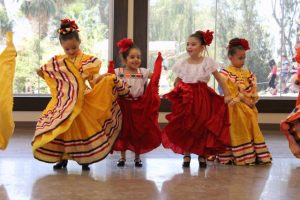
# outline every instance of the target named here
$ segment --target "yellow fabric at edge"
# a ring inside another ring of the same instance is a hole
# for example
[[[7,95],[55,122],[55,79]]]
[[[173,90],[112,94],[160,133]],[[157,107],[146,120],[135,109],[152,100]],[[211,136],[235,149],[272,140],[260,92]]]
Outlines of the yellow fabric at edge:
[[[13,43],[13,36],[11,32],[7,32],[7,42],[6,47],[0,56],[0,83],[1,87],[0,92],[0,149],[4,150],[7,146],[9,140],[14,130],[14,123],[12,114],[13,102],[13,81],[15,69],[16,59],[16,50]]]

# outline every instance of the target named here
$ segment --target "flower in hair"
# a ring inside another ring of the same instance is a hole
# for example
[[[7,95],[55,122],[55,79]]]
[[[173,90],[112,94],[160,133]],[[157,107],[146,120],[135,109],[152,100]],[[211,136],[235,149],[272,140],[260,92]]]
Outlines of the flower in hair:
[[[244,49],[246,51],[250,49],[248,41],[245,39],[241,38],[240,40],[240,44]]]
[[[66,19],[62,19],[61,22],[61,24],[67,24],[70,26],[58,29],[58,33],[62,34],[66,34],[72,32],[79,32],[79,29],[77,24],[76,24],[75,20]]]
[[[214,32],[209,30],[205,31],[207,32],[201,31],[196,31],[198,32],[202,35],[205,43],[205,45],[209,46],[212,42],[213,38],[213,36]]]
[[[126,51],[131,47],[133,46],[133,40],[129,38],[125,38],[121,39],[118,43],[117,41],[117,45],[119,48],[119,53],[121,54]]]

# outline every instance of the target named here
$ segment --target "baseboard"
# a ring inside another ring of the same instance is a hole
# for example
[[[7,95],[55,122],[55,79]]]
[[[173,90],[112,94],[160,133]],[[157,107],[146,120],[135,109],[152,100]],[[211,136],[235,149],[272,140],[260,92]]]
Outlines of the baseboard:
[[[18,128],[22,128],[35,129],[36,123],[37,122],[24,122],[18,121],[16,122],[15,123],[15,127]],[[279,124],[262,123],[259,124],[259,125],[262,130],[266,130],[279,131],[280,129],[280,128]],[[166,123],[160,123],[160,127],[162,128],[166,126],[168,124]]]
[[[260,123],[259,125],[261,129],[261,130],[274,131],[278,131],[280,130],[280,126],[279,124],[271,123],[273,124],[267,123]],[[160,127],[162,128],[166,126],[168,124],[166,123],[160,123]]]
[[[30,121],[31,122],[27,121],[16,121],[15,124],[15,128],[21,129],[23,128],[30,129],[34,130],[36,126],[36,122]]]
[[[280,124],[274,124],[264,123],[260,123],[259,125],[262,130],[278,131],[280,130]]]

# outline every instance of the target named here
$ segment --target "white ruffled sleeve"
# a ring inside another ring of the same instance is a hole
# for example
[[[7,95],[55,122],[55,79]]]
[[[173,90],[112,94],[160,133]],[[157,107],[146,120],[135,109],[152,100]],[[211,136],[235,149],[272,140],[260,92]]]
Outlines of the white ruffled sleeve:
[[[171,70],[175,73],[177,77],[182,78],[182,60],[180,60],[176,62],[175,63],[171,68]]]
[[[205,62],[206,62],[205,67],[207,72],[210,74],[218,70],[219,66],[218,65],[212,58],[208,57],[206,57]]]

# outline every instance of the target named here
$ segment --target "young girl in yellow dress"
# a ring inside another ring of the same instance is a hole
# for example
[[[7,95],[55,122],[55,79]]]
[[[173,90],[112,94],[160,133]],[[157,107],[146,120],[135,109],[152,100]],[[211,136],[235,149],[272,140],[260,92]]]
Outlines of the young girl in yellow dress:
[[[258,112],[255,106],[258,100],[258,95],[256,89],[256,79],[253,73],[248,69],[244,67],[246,56],[246,51],[250,49],[247,39],[234,38],[229,42],[228,51],[228,57],[231,63],[230,66],[222,70],[221,73],[225,79],[225,82],[233,98],[229,106],[230,124],[231,122],[230,131],[231,143],[226,153],[219,155],[219,161],[224,164],[249,165],[271,163],[271,156],[265,143],[265,141],[258,124]]]
[[[7,36],[7,40],[6,47],[0,55],[0,83],[1,87],[0,94],[0,149],[4,150],[7,146],[9,139],[13,133],[14,129],[14,124],[12,115],[13,101],[13,81],[15,69],[15,65],[16,51],[12,39],[12,33],[8,31]]]
[[[121,112],[116,100],[118,95],[124,95],[128,93],[128,89],[125,84],[114,75],[108,75],[102,76],[98,74],[102,62],[96,57],[81,52],[78,25],[73,21],[65,18],[61,23],[59,30],[59,40],[66,55],[58,55],[49,60],[49,62],[41,67],[37,72],[46,82],[50,88],[52,98],[37,123],[34,137],[32,142],[32,146],[34,157],[39,160],[50,163],[58,162],[53,169],[60,169],[67,166],[67,160],[73,160],[82,165],[82,170],[89,170],[89,165],[105,158],[110,151],[119,133],[122,123],[122,117]]]

